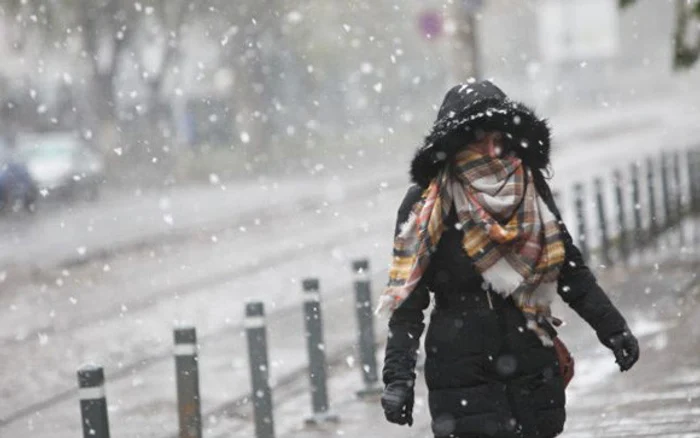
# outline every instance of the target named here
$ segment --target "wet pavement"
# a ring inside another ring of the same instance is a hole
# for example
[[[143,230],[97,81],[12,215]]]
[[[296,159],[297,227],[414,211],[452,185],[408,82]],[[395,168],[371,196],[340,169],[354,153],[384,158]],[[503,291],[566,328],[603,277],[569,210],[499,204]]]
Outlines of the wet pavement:
[[[700,280],[696,273],[700,267],[700,252],[686,251],[682,261],[676,260],[658,264],[658,250],[648,250],[631,268],[609,268],[598,273],[599,279],[624,314],[640,341],[642,350],[641,359],[631,371],[620,374],[611,352],[599,344],[593,331],[569,309],[560,304],[555,313],[563,316],[568,325],[559,332],[576,359],[576,376],[567,390],[567,422],[563,438],[609,437],[700,437],[700,324]],[[302,381],[275,394],[277,435],[284,438],[327,438],[341,436],[399,438],[432,438],[425,385],[420,374],[418,378],[413,428],[386,423],[377,397],[360,401],[354,393],[363,387],[360,370],[355,366],[333,367],[333,375],[329,380],[331,411],[341,416],[341,422],[306,428],[302,421],[311,414],[311,401]],[[216,425],[210,425],[210,436],[223,437],[232,432],[225,420]],[[243,436],[253,436],[253,429],[242,424],[232,428]],[[674,243],[675,237],[661,245]]]

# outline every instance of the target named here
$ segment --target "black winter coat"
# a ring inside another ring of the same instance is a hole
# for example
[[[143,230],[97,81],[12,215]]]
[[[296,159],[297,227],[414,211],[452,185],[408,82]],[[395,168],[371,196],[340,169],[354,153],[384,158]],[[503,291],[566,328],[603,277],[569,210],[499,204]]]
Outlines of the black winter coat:
[[[510,299],[504,299],[497,293],[484,291],[482,276],[477,273],[461,244],[463,232],[448,224],[427,271],[416,289],[392,314],[389,324],[390,334],[386,348],[383,378],[385,384],[399,380],[414,381],[417,352],[424,327],[423,312],[430,304],[430,291],[434,296],[435,303],[425,341],[425,377],[429,392],[429,405],[435,437],[554,437],[563,430],[565,419],[565,392],[554,348],[543,345],[536,335],[527,328],[522,314]],[[601,289],[563,225],[566,258],[559,280],[558,292],[564,301],[592,326],[602,341],[626,329],[626,322]],[[422,189],[415,184],[408,191],[399,209],[396,232],[408,218],[411,208],[421,195]],[[547,184],[541,176],[536,179],[538,191],[555,215],[561,219]]]

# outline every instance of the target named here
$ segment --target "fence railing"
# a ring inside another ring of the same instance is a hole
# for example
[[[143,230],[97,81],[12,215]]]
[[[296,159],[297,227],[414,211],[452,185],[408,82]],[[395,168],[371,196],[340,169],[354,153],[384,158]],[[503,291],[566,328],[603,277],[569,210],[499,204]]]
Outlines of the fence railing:
[[[600,262],[607,265],[626,261],[635,250],[653,244],[659,235],[677,226],[683,240],[680,224],[686,215],[700,213],[700,149],[662,153],[658,161],[648,157],[645,164],[647,185],[645,192],[641,188],[642,163],[637,161],[630,166],[627,178],[620,168],[611,175],[612,190],[606,190],[606,180],[597,177],[593,182],[595,215],[586,209],[586,184],[575,184],[573,205],[577,223],[574,227],[578,246],[587,262],[596,254]],[[250,400],[252,404],[256,438],[275,438],[272,389],[270,385],[265,310],[263,301],[245,303],[244,324],[247,339],[251,387]],[[327,371],[321,307],[322,297],[319,279],[309,278],[302,282],[303,312],[309,362],[308,369],[312,404],[310,416],[304,421],[308,425],[339,421],[339,415],[331,410],[327,387]],[[180,438],[202,438],[202,420],[196,331],[194,327],[176,327],[174,331],[174,353]],[[352,262],[358,339],[357,343],[363,386],[356,391],[359,398],[371,398],[381,393],[377,360],[369,261],[363,259]],[[77,370],[83,434],[84,438],[106,438],[110,437],[103,367],[88,365]],[[586,220],[591,216],[597,217],[599,244],[593,248],[588,237],[593,231]],[[616,211],[610,216],[605,199],[611,193]],[[661,181],[660,199],[657,198],[657,181]],[[685,185],[681,169],[684,164],[686,169]]]
[[[594,258],[601,265],[610,266],[618,263],[627,263],[636,252],[657,242],[657,236],[675,228],[678,232],[680,246],[684,246],[686,237],[681,223],[687,215],[700,212],[700,149],[688,149],[661,153],[657,156],[625,165],[629,172],[623,167],[613,171],[609,178],[597,177],[593,180],[592,188],[583,183],[576,183],[573,188],[573,204],[576,223],[575,232],[577,245],[588,263]],[[646,178],[646,186],[640,180],[644,171]],[[588,209],[589,205],[595,208],[594,215]],[[592,240],[598,244],[593,249]],[[613,211],[607,210],[611,205]]]

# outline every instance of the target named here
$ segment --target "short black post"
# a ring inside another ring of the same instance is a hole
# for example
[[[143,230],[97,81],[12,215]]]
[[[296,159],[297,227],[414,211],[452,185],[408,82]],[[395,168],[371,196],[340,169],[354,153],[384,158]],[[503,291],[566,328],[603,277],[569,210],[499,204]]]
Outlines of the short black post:
[[[201,404],[200,400],[197,343],[195,327],[179,327],[174,329],[174,349],[178,406],[179,432],[179,438],[202,438]]]
[[[576,216],[578,224],[578,246],[584,261],[587,262],[590,260],[590,255],[587,236],[587,234],[585,204],[584,198],[585,194],[583,184],[579,183],[574,186],[575,206]]]
[[[354,287],[356,298],[356,309],[359,337],[358,345],[364,386],[366,386],[356,394],[361,398],[376,396],[382,392],[382,387],[379,383],[377,360],[376,359],[376,345],[374,329],[374,321],[372,309],[371,284],[369,266],[369,261],[365,259],[353,261],[352,266],[354,278]]]
[[[694,189],[695,208],[695,212],[700,212],[700,149],[695,149],[693,152],[693,171],[692,178]]]
[[[80,403],[83,435],[84,438],[110,438],[106,398],[104,384],[104,373],[102,367],[91,365],[87,365],[80,368],[77,373],[78,378]]]
[[[699,152],[694,149],[690,149],[687,153],[687,164],[689,187],[689,200],[690,212],[693,213],[700,211],[700,196],[698,185],[698,177],[697,173],[700,172],[700,168],[698,165]]]
[[[607,222],[606,211],[604,203],[603,187],[603,183],[600,178],[596,178],[594,184],[596,196],[596,200],[601,243],[600,247],[601,253],[601,262],[606,266],[612,266],[612,259],[610,253],[610,241],[607,226]]]
[[[330,414],[327,387],[327,367],[325,353],[325,346],[323,338],[323,327],[321,310],[319,280],[314,278],[304,279],[302,284],[303,290],[305,332],[309,362],[309,374],[313,414],[304,421],[308,425],[317,425],[327,422],[338,422],[338,416]]]
[[[623,180],[622,173],[618,170],[614,172],[615,192],[617,208],[619,251],[622,260],[626,262],[629,256],[628,234],[626,222],[625,202],[623,188]]]
[[[673,155],[673,166],[674,188],[675,205],[674,210],[676,223],[681,223],[683,216],[683,207],[684,199],[682,186],[681,171],[681,167],[680,163],[681,159],[680,155],[680,151],[675,151]]]
[[[634,224],[634,241],[636,247],[640,247],[643,241],[643,236],[642,238],[643,230],[641,206],[640,183],[639,178],[640,162],[632,163],[631,172],[632,193]]]
[[[246,304],[244,325],[246,329],[251,376],[252,390],[251,399],[253,404],[256,438],[275,438],[274,427],[272,396],[269,381],[269,371],[267,347],[266,325],[264,313],[264,306],[262,302],[250,302]]]
[[[678,226],[679,246],[683,249],[685,242],[685,234],[683,228],[683,201],[684,203],[681,177],[680,156],[680,151],[675,151],[673,154],[673,168],[674,190],[674,198],[675,202],[674,211],[674,223]]]
[[[664,230],[670,228],[673,223],[671,209],[671,204],[672,204],[670,192],[670,185],[668,167],[668,158],[666,153],[661,153],[661,160],[662,196],[663,198],[662,202],[664,213]]]
[[[689,177],[691,189],[691,204],[693,213],[700,212],[700,149],[693,149],[689,154]]]
[[[648,194],[649,200],[648,204],[650,224],[649,225],[648,241],[651,242],[655,239],[659,231],[659,223],[656,204],[654,165],[653,158],[649,157],[647,160],[647,174]]]

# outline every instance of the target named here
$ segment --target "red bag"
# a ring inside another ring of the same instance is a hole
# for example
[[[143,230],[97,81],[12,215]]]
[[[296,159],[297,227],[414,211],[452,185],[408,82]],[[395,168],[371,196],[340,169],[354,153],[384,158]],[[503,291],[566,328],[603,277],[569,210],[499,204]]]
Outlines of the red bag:
[[[557,356],[560,368],[560,371],[564,381],[565,388],[567,387],[574,375],[574,360],[568,349],[558,336],[553,339],[554,346]]]

